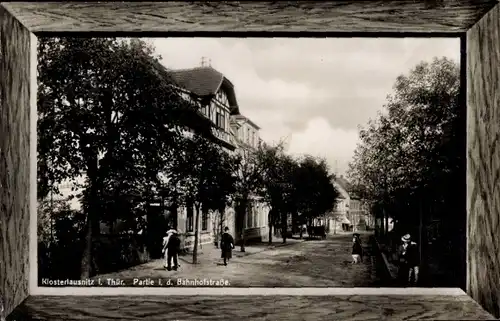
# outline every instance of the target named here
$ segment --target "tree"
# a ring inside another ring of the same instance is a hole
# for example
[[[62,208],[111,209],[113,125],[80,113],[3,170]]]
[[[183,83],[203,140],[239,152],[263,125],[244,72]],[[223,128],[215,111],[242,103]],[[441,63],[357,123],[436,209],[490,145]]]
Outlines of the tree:
[[[175,157],[172,168],[171,184],[174,185],[179,193],[180,199],[187,207],[194,206],[195,210],[195,217],[194,228],[195,236],[193,252],[193,264],[197,264],[197,253],[199,238],[199,224],[201,212],[220,208],[228,199],[233,188],[233,180],[230,169],[231,161],[228,155],[224,152],[220,146],[211,142],[207,139],[200,135],[196,135],[190,139],[186,139],[181,152]]]
[[[300,161],[294,176],[295,195],[293,197],[297,205],[297,209],[300,213],[302,223],[307,223],[311,226],[312,220],[331,211],[334,207],[339,194],[332,182],[334,176],[329,173],[328,165],[324,159],[318,159],[310,155],[306,155]]]
[[[292,157],[284,153],[283,143],[279,143],[274,146],[263,144],[259,148],[256,155],[261,172],[261,186],[258,193],[269,206],[270,210],[268,218],[269,220],[269,242],[272,243],[272,228],[279,224],[281,228],[283,243],[286,243],[287,225],[288,214],[294,213],[297,209],[296,202],[294,199],[295,194],[295,187],[293,178],[298,166],[297,161]]]
[[[396,219],[402,230],[409,230],[413,226],[419,226],[419,231],[414,231],[420,238],[420,245],[425,243],[423,228],[427,220],[439,218],[449,226],[448,230],[454,230],[454,235],[461,235],[455,231],[464,229],[460,222],[464,222],[463,211],[463,205],[453,200],[462,194],[459,189],[463,186],[464,157],[463,152],[464,142],[463,115],[459,103],[459,66],[454,62],[446,58],[435,58],[431,63],[421,62],[407,74],[398,77],[394,86],[394,94],[388,97],[384,115],[380,114],[377,120],[370,122],[367,127],[360,129],[361,144],[357,147],[353,161],[350,165],[349,176],[368,199],[385,213],[386,223],[389,215]],[[462,245],[463,240],[455,239]],[[456,237],[450,234],[451,239]]]
[[[283,153],[283,144],[279,143],[273,146],[264,143],[261,144],[256,152],[256,157],[258,165],[261,169],[261,183],[258,189],[257,194],[266,202],[270,209],[268,214],[269,234],[269,243],[272,244],[272,232],[273,228],[279,220],[283,206],[281,190],[279,182],[281,181],[283,171],[281,170],[280,163]]]
[[[57,199],[58,200],[51,200],[49,197],[40,201],[39,202],[37,208],[37,229],[38,243],[42,243],[49,244],[55,241],[54,229],[53,226],[56,219],[60,216],[59,214],[69,211],[70,209],[69,205],[65,201]]]
[[[237,233],[241,234],[241,252],[245,252],[245,241],[243,223],[248,214],[248,209],[262,185],[262,167],[258,160],[258,154],[256,150],[241,148],[234,157],[234,163],[233,172],[236,179],[235,182],[234,199],[236,206],[236,219],[238,220],[240,229]]]
[[[225,218],[225,210],[227,206],[233,204],[237,188],[238,177],[235,176],[236,169],[238,166],[238,159],[226,152],[220,150],[218,155],[219,157],[217,166],[213,166],[213,179],[211,188],[207,190],[207,196],[204,201],[203,207],[209,211],[218,212],[220,216],[220,221],[219,228],[214,229],[214,231],[218,230],[217,239],[223,232],[223,225]]]
[[[157,178],[158,170],[169,157],[165,153],[177,150],[183,138],[178,132],[187,126],[209,135],[212,126],[198,111],[196,106],[186,101],[173,86],[168,74],[159,63],[159,58],[153,55],[154,49],[140,40],[122,41],[111,38],[39,38],[38,50],[38,196],[42,199],[52,190],[57,191],[57,184],[65,180],[74,180],[78,177],[85,176],[84,207],[87,219],[86,245],[82,259],[82,278],[89,278],[93,235],[97,231],[103,208],[99,195],[111,184],[110,175],[120,170],[116,165],[124,164],[129,182],[142,178],[153,181]]]
[[[288,231],[288,216],[298,212],[298,203],[295,197],[296,195],[297,186],[295,183],[294,178],[299,168],[299,164],[291,155],[281,154],[276,163],[275,166],[279,166],[278,171],[279,175],[275,185],[278,189],[282,199],[277,201],[277,206],[280,210],[279,220],[281,224],[281,231],[283,242],[285,244]],[[274,194],[278,196],[278,193]]]

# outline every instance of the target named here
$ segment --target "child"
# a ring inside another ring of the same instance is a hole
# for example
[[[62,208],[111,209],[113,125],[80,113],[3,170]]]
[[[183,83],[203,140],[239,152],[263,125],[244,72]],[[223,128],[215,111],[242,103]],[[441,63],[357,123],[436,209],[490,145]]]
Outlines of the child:
[[[353,240],[352,257],[353,259],[352,264],[357,264],[357,263],[362,261],[363,250],[362,248],[360,239],[358,235],[354,235]]]

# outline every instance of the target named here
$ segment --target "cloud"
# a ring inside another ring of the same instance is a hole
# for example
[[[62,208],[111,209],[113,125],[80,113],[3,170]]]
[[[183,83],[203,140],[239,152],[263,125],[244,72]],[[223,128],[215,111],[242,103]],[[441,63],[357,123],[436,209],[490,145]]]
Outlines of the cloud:
[[[429,61],[435,57],[447,56],[459,62],[459,39],[389,38],[190,38],[157,38],[152,40],[158,54],[162,54],[164,65],[169,68],[179,69],[199,66],[202,56],[211,59],[212,66],[224,74],[234,85],[241,112],[262,127],[260,137],[269,142],[288,137],[290,141],[290,149],[298,153],[322,153],[333,167],[336,158],[340,172],[345,170],[356,146],[358,125],[364,125],[382,109],[397,77],[408,72],[421,61]]]
[[[289,144],[288,152],[295,155],[306,154],[325,158],[330,166],[332,172],[337,169],[340,174],[344,174],[348,167],[348,164],[351,159],[358,140],[358,134],[356,130],[344,130],[331,127],[325,118],[317,117],[308,121],[304,130],[292,133]]]

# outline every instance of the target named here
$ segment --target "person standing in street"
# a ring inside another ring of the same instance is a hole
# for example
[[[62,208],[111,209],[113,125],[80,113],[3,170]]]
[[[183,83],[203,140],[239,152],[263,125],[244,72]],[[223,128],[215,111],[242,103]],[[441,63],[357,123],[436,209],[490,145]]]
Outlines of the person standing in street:
[[[167,247],[168,241],[172,233],[170,232],[172,231],[171,229],[167,229],[166,236],[163,237],[162,249],[162,253],[165,261],[164,262],[164,266],[166,269],[167,265]]]
[[[168,271],[172,270],[172,268],[176,272],[179,267],[179,251],[181,243],[181,242],[178,235],[176,230],[170,230],[170,235],[168,238],[166,246],[167,258],[167,265],[166,267]],[[172,265],[172,259],[174,262],[173,268]]]
[[[224,265],[227,266],[228,261],[232,258],[232,249],[234,249],[234,241],[233,237],[229,234],[229,228],[225,226],[224,231],[224,232],[221,238],[220,249],[221,247],[221,257],[224,261]]]
[[[177,235],[177,231],[173,229],[169,229],[167,232],[167,236],[163,237],[163,248],[162,253],[164,254],[165,262],[165,268],[170,271],[172,268],[172,258],[174,261],[174,271],[179,267],[178,260],[178,255],[179,251],[180,243],[179,237]],[[171,243],[170,241],[174,235],[174,239]]]
[[[398,274],[398,278],[402,286],[414,286],[418,283],[419,279],[419,269],[420,261],[419,250],[416,242],[412,242],[410,234],[407,234],[402,237],[402,243],[399,248],[398,253],[399,263]]]

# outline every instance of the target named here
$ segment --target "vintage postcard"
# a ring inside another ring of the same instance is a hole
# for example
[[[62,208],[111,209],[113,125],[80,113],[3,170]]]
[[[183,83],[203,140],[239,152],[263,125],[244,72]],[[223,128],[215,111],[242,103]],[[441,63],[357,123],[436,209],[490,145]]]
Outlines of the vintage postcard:
[[[240,287],[344,287],[462,287],[465,283],[465,207],[456,197],[464,187],[463,110],[460,104],[460,40],[456,38],[104,38],[38,37],[37,151],[38,287]]]

